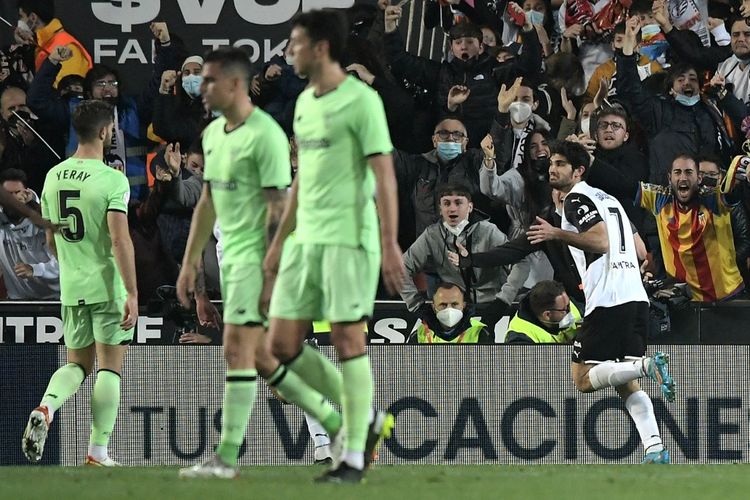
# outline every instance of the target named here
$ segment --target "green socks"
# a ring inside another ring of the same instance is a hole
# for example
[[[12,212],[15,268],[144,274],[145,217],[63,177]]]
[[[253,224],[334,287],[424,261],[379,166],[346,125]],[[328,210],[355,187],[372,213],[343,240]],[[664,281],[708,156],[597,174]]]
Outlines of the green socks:
[[[231,466],[236,466],[240,449],[248,424],[252,408],[255,402],[257,389],[257,371],[253,369],[242,369],[240,370],[228,370],[226,374],[226,381],[224,391],[221,437],[216,452],[225,463]]]
[[[91,404],[92,420],[91,429],[90,444],[98,446],[105,446],[107,445],[114,426],[118,411],[120,396],[120,375],[113,371],[102,369],[98,371],[92,395]]]
[[[334,435],[341,429],[342,423],[341,415],[333,408],[326,398],[303,381],[298,375],[281,364],[267,380],[269,385],[275,387],[280,396],[286,400],[296,405],[308,414],[320,422],[325,429],[330,435]]]
[[[365,354],[342,362],[343,386],[343,405],[344,423],[347,439],[346,448],[348,452],[364,452],[368,433],[373,397],[373,383],[368,356]]]
[[[59,409],[67,399],[76,393],[85,378],[85,373],[83,369],[80,365],[73,363],[68,363],[60,368],[52,375],[40,405],[46,406],[53,413]]]
[[[298,375],[307,385],[321,394],[327,399],[332,402],[340,405],[342,402],[342,377],[334,364],[319,352],[308,345],[304,345],[300,354],[291,362],[287,364],[287,368]]]

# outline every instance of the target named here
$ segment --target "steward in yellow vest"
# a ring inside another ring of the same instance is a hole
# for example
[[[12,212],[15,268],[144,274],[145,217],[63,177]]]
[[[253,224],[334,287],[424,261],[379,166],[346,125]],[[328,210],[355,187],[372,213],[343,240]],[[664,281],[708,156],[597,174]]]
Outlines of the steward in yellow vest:
[[[531,290],[528,295],[521,300],[518,311],[510,321],[505,339],[505,344],[529,344],[550,343],[569,344],[573,342],[582,319],[580,311],[568,297],[562,285],[554,281],[543,281],[536,284]]]
[[[484,323],[471,318],[473,307],[465,302],[463,291],[456,284],[444,283],[439,285],[433,299],[432,308],[424,307],[420,326],[408,338],[407,343],[431,344],[446,343],[483,344],[494,342]]]

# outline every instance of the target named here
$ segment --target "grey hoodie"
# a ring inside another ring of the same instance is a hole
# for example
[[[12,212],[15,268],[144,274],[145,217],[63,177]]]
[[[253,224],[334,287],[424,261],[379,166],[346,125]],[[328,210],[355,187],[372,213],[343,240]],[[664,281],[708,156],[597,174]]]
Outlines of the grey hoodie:
[[[503,244],[509,240],[494,224],[487,221],[470,222],[457,237],[448,231],[442,221],[428,226],[415,242],[404,254],[404,261],[407,273],[401,293],[402,298],[410,311],[416,311],[427,299],[417,289],[412,279],[415,274],[423,271],[436,272],[440,277],[441,281],[454,283],[463,286],[466,290],[467,286],[459,269],[451,264],[447,255],[448,250],[455,251],[454,237],[471,252],[482,252]],[[509,275],[504,267],[482,268],[473,268],[469,271],[474,273],[474,283],[470,290],[476,291],[476,303],[481,304],[499,299],[510,305],[529,274],[529,263],[525,259],[513,266]],[[471,246],[466,246],[469,239]]]

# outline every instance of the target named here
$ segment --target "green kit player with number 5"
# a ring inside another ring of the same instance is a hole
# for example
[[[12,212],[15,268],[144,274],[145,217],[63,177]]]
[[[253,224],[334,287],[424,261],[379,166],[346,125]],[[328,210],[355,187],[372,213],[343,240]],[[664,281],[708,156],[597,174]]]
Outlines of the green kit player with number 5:
[[[80,144],[73,156],[51,169],[46,176],[42,197],[42,214],[56,224],[66,224],[65,228],[54,234],[48,230],[47,242],[59,261],[64,342],[67,348],[67,363],[53,374],[39,406],[32,411],[22,439],[22,451],[30,461],[37,462],[41,459],[45,442],[54,414],[77,390],[97,360],[99,368],[91,399],[92,425],[86,464],[97,466],[115,466],[120,465],[109,457],[107,447],[118,411],[120,395],[120,375],[127,346],[132,340],[138,314],[138,306],[133,248],[128,229],[127,215],[130,187],[126,176],[103,163],[104,148],[111,143],[114,120],[112,107],[104,101],[90,100],[81,102],[72,114],[72,123]]]

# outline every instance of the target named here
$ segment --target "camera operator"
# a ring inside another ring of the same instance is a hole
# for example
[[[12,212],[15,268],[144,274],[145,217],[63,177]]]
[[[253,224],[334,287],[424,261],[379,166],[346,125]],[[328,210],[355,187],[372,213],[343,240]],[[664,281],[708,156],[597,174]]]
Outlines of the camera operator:
[[[14,110],[20,116],[39,133],[49,141],[55,137],[31,111],[26,104],[26,92],[19,87],[9,86],[4,89],[0,95],[0,112],[2,129],[0,133],[0,165],[2,169],[13,168],[23,170],[28,178],[28,187],[37,193],[41,193],[45,177],[50,168],[57,164],[60,160],[40,139],[13,114]],[[59,153],[62,149],[61,144],[51,144]]]

